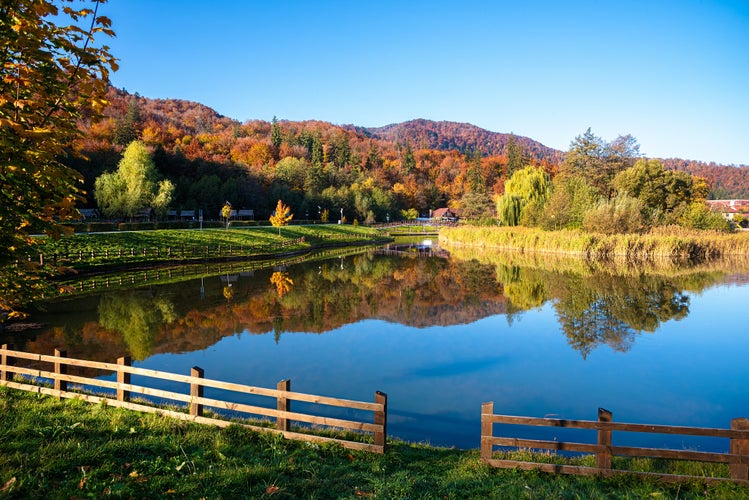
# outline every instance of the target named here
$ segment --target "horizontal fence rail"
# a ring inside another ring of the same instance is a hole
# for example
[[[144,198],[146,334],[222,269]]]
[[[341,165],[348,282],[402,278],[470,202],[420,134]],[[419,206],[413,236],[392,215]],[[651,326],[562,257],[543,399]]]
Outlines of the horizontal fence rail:
[[[229,244],[207,245],[184,245],[164,247],[137,247],[109,249],[108,248],[60,252],[52,254],[38,254],[39,265],[51,264],[56,265],[97,264],[104,264],[114,262],[145,262],[165,260],[194,260],[214,258],[259,256],[305,243],[305,236],[295,239],[263,244],[251,244],[245,245]],[[29,255],[28,260],[33,260]]]
[[[56,349],[53,356],[12,350],[7,344],[0,345],[0,385],[20,390],[50,395],[60,398],[76,398],[95,403],[105,402],[109,405],[142,412],[155,413],[183,420],[223,427],[238,423],[257,431],[278,433],[289,439],[313,442],[335,442],[347,448],[384,453],[387,428],[387,395],[381,392],[375,392],[374,403],[292,392],[290,380],[280,381],[275,389],[244,385],[205,378],[202,368],[193,367],[189,376],[131,366],[130,357],[118,358],[117,364],[68,358],[65,351]],[[371,418],[356,420],[329,417],[292,411],[292,401],[311,403],[315,407],[324,406],[371,413]],[[205,397],[204,388],[212,388],[239,394],[259,396],[275,400],[276,409]],[[371,436],[371,443],[305,433],[297,426],[292,431],[291,422],[297,422],[337,431],[342,430]],[[186,384],[188,391],[181,393],[130,383],[132,375]],[[116,381],[102,380],[69,374],[69,366],[100,370],[108,374],[116,373]],[[275,427],[267,427],[221,418],[221,410],[253,418],[275,419]],[[168,400],[170,408],[149,404],[148,400],[131,401],[133,395]],[[38,365],[49,364],[48,370],[18,366],[18,360],[28,360]],[[214,409],[210,416],[203,415],[206,408]],[[172,408],[185,407],[187,412]],[[96,394],[89,390],[96,387]]]
[[[730,429],[721,429],[612,422],[612,412],[602,409],[598,409],[598,421],[574,420],[512,416],[494,414],[494,404],[490,402],[482,404],[481,423],[481,459],[493,467],[512,468],[578,475],[602,475],[607,476],[625,474],[656,478],[668,482],[682,482],[696,479],[711,482],[729,481],[749,485],[749,421],[745,418],[732,419]],[[722,453],[612,445],[612,432],[628,432],[696,436],[729,439],[729,453]],[[644,457],[649,458],[724,463],[729,465],[730,477],[711,477],[645,472],[612,468],[612,456]],[[494,424],[508,424],[528,426],[556,427],[596,431],[597,444],[527,439],[494,436]],[[585,453],[596,455],[596,466],[592,467],[511,460],[494,458],[494,446],[507,448]]]

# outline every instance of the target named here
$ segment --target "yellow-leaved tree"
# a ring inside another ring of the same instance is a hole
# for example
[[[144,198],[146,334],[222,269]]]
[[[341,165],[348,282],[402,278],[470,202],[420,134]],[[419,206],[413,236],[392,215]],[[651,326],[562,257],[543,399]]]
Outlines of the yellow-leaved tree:
[[[279,228],[279,237],[281,234],[281,227],[286,225],[292,220],[293,216],[290,212],[290,208],[287,204],[286,206],[279,198],[275,212],[270,216],[270,221],[273,226]]]
[[[98,14],[99,5],[105,0],[74,2],[70,0],[3,0],[0,4],[0,241],[0,266],[22,258],[32,240],[29,235],[42,232],[54,237],[65,231],[60,222],[79,216],[74,204],[80,200],[81,177],[76,171],[61,164],[59,158],[79,134],[77,123],[79,119],[94,120],[108,103],[105,98],[109,72],[117,69],[116,60],[100,42],[113,34],[109,19]],[[34,271],[26,273],[14,269],[8,275],[0,268],[0,312],[14,317],[17,308],[42,293],[43,283],[48,283]]]

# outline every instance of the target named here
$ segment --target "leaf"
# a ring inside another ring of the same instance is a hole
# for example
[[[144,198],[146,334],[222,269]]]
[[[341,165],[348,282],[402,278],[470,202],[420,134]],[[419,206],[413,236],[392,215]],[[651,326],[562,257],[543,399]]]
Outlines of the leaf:
[[[11,479],[6,482],[2,488],[0,488],[0,492],[3,492],[8,490],[16,481],[17,480],[16,477],[12,477]]]
[[[175,470],[179,472],[186,464],[186,461],[183,461],[182,463],[175,467]]]
[[[266,488],[265,493],[267,495],[272,495],[280,491],[280,488],[277,486],[273,484]]]

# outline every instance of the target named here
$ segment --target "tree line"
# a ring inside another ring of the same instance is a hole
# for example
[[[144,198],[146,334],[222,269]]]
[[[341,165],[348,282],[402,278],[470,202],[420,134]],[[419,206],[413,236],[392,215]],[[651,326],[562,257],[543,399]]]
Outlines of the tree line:
[[[417,137],[414,126],[428,126],[429,122],[411,121],[401,142],[391,127],[377,133],[315,121],[304,122],[251,120],[243,124],[221,116],[202,105],[181,101],[148,99],[109,87],[110,105],[100,120],[83,124],[77,147],[88,159],[71,158],[86,180],[89,204],[96,204],[109,217],[131,217],[135,209],[121,209],[111,196],[126,191],[143,206],[162,213],[168,208],[191,211],[200,210],[216,219],[227,201],[235,208],[253,209],[262,219],[271,216],[278,200],[283,200],[301,220],[321,220],[323,212],[341,214],[345,220],[372,223],[430,214],[436,208],[449,207],[466,219],[486,223],[539,226],[547,229],[576,228],[608,232],[643,231],[655,225],[677,224],[689,227],[727,229],[727,224],[709,211],[703,201],[711,195],[711,183],[682,169],[669,168],[660,160],[643,158],[636,139],[628,134],[607,142],[589,129],[573,140],[559,162],[546,149],[539,155],[525,149],[528,142],[511,134],[500,148],[496,145],[486,148],[494,154],[485,154],[481,149],[447,150],[414,147],[409,138]],[[132,194],[132,189],[112,188],[137,172],[124,168],[132,163],[128,152],[136,146],[141,153],[141,178],[126,185],[148,188],[148,194]],[[465,145],[470,143],[470,134],[479,128],[455,123]],[[451,127],[441,123],[436,131]],[[486,142],[489,136],[477,135]]]

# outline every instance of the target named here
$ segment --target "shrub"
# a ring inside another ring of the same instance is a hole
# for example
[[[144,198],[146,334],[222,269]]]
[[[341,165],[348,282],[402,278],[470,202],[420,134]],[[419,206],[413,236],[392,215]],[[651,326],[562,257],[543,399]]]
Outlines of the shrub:
[[[702,201],[697,201],[689,204],[681,215],[679,223],[685,227],[697,229],[709,229],[721,231],[732,231],[731,225],[720,213],[714,212]]]
[[[620,195],[610,200],[600,203],[597,207],[586,213],[583,220],[583,227],[586,231],[597,232],[605,234],[626,233],[640,233],[646,229],[646,224],[643,215],[643,203],[639,200],[626,195]]]

